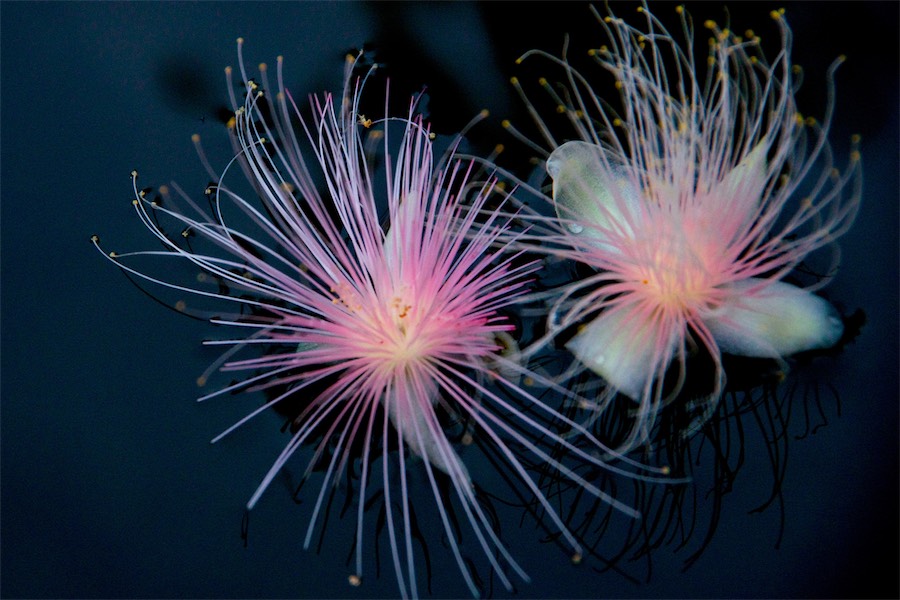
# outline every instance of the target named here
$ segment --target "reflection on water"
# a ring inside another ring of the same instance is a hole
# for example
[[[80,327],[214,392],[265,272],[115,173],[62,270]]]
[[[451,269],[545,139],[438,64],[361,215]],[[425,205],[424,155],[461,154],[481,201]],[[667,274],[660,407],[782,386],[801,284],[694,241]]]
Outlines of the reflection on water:
[[[671,402],[662,415],[651,446],[645,452],[645,458],[671,467],[673,475],[687,477],[690,483],[667,485],[649,485],[644,482],[615,482],[602,473],[584,474],[590,480],[600,477],[621,498],[629,498],[642,514],[641,520],[625,524],[606,508],[563,483],[552,481],[547,484],[570,518],[568,525],[583,541],[597,563],[591,567],[598,572],[614,571],[629,579],[652,581],[655,551],[675,551],[682,559],[682,570],[692,569],[713,540],[730,495],[735,491],[757,503],[747,514],[776,511],[778,524],[762,533],[776,551],[780,547],[790,515],[783,504],[783,488],[789,475],[789,446],[803,442],[841,414],[841,402],[839,390],[829,375],[836,360],[845,359],[844,350],[859,335],[865,319],[861,309],[844,318],[846,330],[838,346],[824,351],[813,351],[791,358],[789,371],[772,360],[725,356],[725,365],[729,384],[716,410],[695,427],[696,415],[689,402],[681,398]],[[629,401],[595,422],[596,434],[604,440],[628,430],[620,422],[628,419]],[[751,472],[749,485],[736,486],[746,465]],[[693,392],[688,387],[683,392],[688,399]],[[768,466],[768,477],[758,477]]]

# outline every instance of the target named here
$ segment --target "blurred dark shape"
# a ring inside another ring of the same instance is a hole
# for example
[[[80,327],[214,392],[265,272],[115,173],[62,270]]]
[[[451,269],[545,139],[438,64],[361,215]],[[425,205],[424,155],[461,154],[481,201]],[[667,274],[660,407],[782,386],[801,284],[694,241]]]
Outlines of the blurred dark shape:
[[[185,114],[195,116],[199,119],[214,118],[226,123],[232,112],[223,102],[224,98],[222,94],[223,83],[213,78],[217,74],[221,74],[224,65],[211,65],[197,57],[181,55],[171,55],[165,58],[154,68],[154,80],[159,94],[169,106]]]

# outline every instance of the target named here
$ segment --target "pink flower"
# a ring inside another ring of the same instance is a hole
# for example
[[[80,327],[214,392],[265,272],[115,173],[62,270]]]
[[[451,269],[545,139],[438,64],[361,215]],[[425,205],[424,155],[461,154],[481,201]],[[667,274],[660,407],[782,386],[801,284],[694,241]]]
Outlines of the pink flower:
[[[781,33],[782,49],[771,63],[766,60],[752,31],[744,38],[709,21],[704,24],[712,34],[702,76],[692,49],[693,25],[682,7],[677,7],[687,42],[682,47],[644,5],[639,8],[646,26],[639,30],[612,14],[598,18],[611,42],[589,54],[613,77],[622,99],[619,114],[594,93],[587,80],[563,59],[538,52],[566,69],[568,85],[566,92],[551,91],[581,139],[557,144],[542,121],[542,130],[555,148],[545,162],[552,181],[552,200],[561,226],[546,226],[538,250],[590,265],[597,273],[568,286],[550,310],[548,339],[578,324],[577,332],[565,345],[578,361],[604,378],[611,389],[597,404],[603,407],[610,394],[621,393],[638,403],[629,445],[647,442],[660,408],[678,395],[687,376],[687,358],[697,346],[710,355],[716,372],[709,397],[699,400],[714,408],[725,382],[720,353],[778,359],[805,350],[830,347],[839,340],[844,326],[835,309],[819,295],[781,280],[813,252],[832,243],[851,226],[860,201],[861,169],[855,138],[847,171],[835,169],[827,137],[833,105],[832,68],[829,72],[828,106],[823,124],[801,116],[793,100],[799,70],[790,64],[791,33],[780,10],[771,14]]]
[[[527,487],[578,555],[579,547],[525,468],[517,453],[527,449],[531,461],[551,465],[584,489],[634,517],[636,512],[607,496],[551,455],[551,449],[568,448],[571,456],[614,470],[544,424],[555,419],[590,436],[518,385],[520,377],[539,378],[517,364],[511,350],[513,325],[504,315],[518,300],[537,264],[520,260],[508,239],[509,223],[482,213],[494,184],[473,182],[470,163],[451,161],[443,169],[435,165],[432,136],[411,105],[408,117],[372,121],[358,111],[362,83],[350,84],[355,59],[349,58],[344,96],[311,99],[312,119],[305,119],[283,87],[279,58],[277,94],[270,98],[260,90],[272,89],[263,66],[261,88],[239,67],[248,94],[241,106],[235,103],[234,137],[237,155],[210,190],[212,215],[183,195],[196,217],[150,200],[135,186],[137,214],[165,247],[162,251],[109,255],[123,270],[166,286],[234,303],[245,309],[243,316],[213,320],[251,334],[245,338],[209,342],[231,346],[222,359],[223,370],[251,372],[247,379],[201,398],[243,389],[284,390],[215,439],[219,439],[262,411],[307,394],[308,402],[294,421],[295,433],[247,504],[251,509],[279,471],[302,446],[315,446],[305,474],[327,464],[304,542],[307,547],[331,490],[356,457],[351,449],[361,448],[354,585],[361,579],[366,496],[380,474],[369,470],[380,454],[386,518],[394,568],[402,596],[418,595],[407,469],[424,468],[456,564],[473,595],[479,592],[462,554],[438,479],[442,472],[452,484],[452,505],[465,514],[481,548],[507,588],[511,586],[501,562],[527,579],[499,538],[475,494],[474,477],[444,431],[442,419],[465,423]],[[225,291],[171,283],[125,264],[136,255],[187,261],[229,289]],[[168,236],[160,221],[168,217],[189,233],[190,243]],[[232,183],[235,167],[242,168],[254,194],[239,195],[240,177]],[[236,352],[268,347],[261,355],[238,360]],[[371,156],[383,142],[380,172]]]

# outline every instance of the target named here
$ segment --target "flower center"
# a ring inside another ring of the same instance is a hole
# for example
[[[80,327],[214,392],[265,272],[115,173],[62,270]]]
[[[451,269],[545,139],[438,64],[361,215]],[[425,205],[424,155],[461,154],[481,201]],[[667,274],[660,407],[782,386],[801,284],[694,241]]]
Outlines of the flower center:
[[[365,356],[390,368],[402,368],[411,363],[423,359],[427,354],[429,325],[414,305],[408,289],[403,289],[383,300],[374,295],[364,299],[355,289],[345,284],[340,284],[331,288],[336,297],[331,302],[344,306],[351,314],[350,318],[356,323],[348,323],[350,333],[356,335],[356,343],[360,356]]]
[[[650,242],[650,247],[645,260],[640,261],[637,276],[639,288],[649,301],[668,311],[683,312],[693,312],[708,306],[714,299],[715,279],[710,269],[715,260],[695,244],[691,243],[682,235],[675,235],[666,240],[657,239]]]

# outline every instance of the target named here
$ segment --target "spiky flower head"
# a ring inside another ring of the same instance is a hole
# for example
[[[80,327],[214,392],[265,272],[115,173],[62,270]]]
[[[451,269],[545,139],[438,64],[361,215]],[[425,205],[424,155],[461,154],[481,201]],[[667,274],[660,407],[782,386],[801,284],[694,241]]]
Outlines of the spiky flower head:
[[[811,252],[831,244],[850,227],[859,206],[862,171],[854,138],[847,170],[837,171],[827,137],[833,105],[832,77],[838,60],[828,73],[828,104],[823,122],[801,116],[794,101],[800,69],[790,63],[791,33],[781,10],[770,13],[781,34],[781,49],[770,63],[765,57],[756,34],[739,35],[708,20],[709,53],[699,62],[693,51],[694,25],[683,7],[676,7],[686,44],[680,42],[642,5],[643,27],[634,27],[611,12],[605,16],[593,11],[610,41],[589,55],[612,76],[622,104],[618,112],[597,95],[586,78],[563,59],[534,51],[564,67],[568,84],[562,93],[545,85],[577,131],[577,139],[559,144],[541,119],[539,123],[553,149],[545,163],[552,182],[552,200],[561,226],[538,238],[539,249],[592,266],[597,273],[567,287],[550,312],[551,336],[577,325],[579,329],[566,345],[580,363],[605,378],[611,389],[639,402],[631,444],[646,442],[660,408],[684,387],[688,356],[699,346],[710,356],[716,369],[706,407],[713,409],[724,385],[721,353],[778,359],[796,352],[833,346],[842,335],[842,320],[828,302],[807,289],[783,281]]]
[[[417,113],[415,98],[406,117],[366,118],[358,108],[364,80],[351,76],[357,59],[348,57],[344,95],[311,98],[312,118],[305,118],[283,86],[279,57],[277,93],[271,97],[267,69],[261,64],[261,85],[248,77],[241,58],[240,72],[247,94],[241,103],[232,95],[235,113],[232,130],[237,155],[209,190],[210,212],[180,194],[195,216],[150,199],[134,182],[136,213],[165,247],[162,251],[109,255],[123,270],[161,285],[235,303],[244,314],[213,321],[251,334],[245,338],[208,342],[231,346],[215,366],[252,375],[201,399],[239,390],[277,389],[270,400],[216,438],[220,439],[259,413],[301,397],[305,406],[293,422],[293,436],[247,504],[251,509],[279,471],[304,444],[315,447],[304,476],[327,464],[304,542],[308,546],[330,492],[353,460],[360,457],[355,585],[362,579],[363,515],[374,464],[380,463],[388,533],[401,596],[418,595],[407,472],[411,456],[420,457],[456,564],[473,595],[479,591],[460,549],[440,477],[450,478],[453,503],[463,511],[482,550],[507,588],[511,585],[501,562],[527,579],[501,541],[477,497],[472,476],[443,429],[447,420],[466,422],[534,496],[578,556],[579,546],[526,470],[518,454],[527,450],[537,462],[555,467],[582,488],[633,516],[637,513],[603,493],[549,454],[551,448],[570,448],[571,454],[602,468],[608,465],[547,427],[555,419],[578,428],[519,385],[519,377],[534,376],[503,354],[513,326],[504,313],[516,302],[536,264],[520,260],[506,236],[510,223],[482,210],[494,184],[474,182],[471,162],[436,159],[432,134]],[[172,283],[128,265],[137,255],[187,261],[219,283],[218,290]],[[186,238],[166,234],[163,216],[184,227]],[[262,354],[239,360],[237,353],[264,347]],[[249,182],[254,194],[240,194],[236,189]],[[372,147],[383,147],[377,169]],[[248,181],[232,177],[240,167]]]

